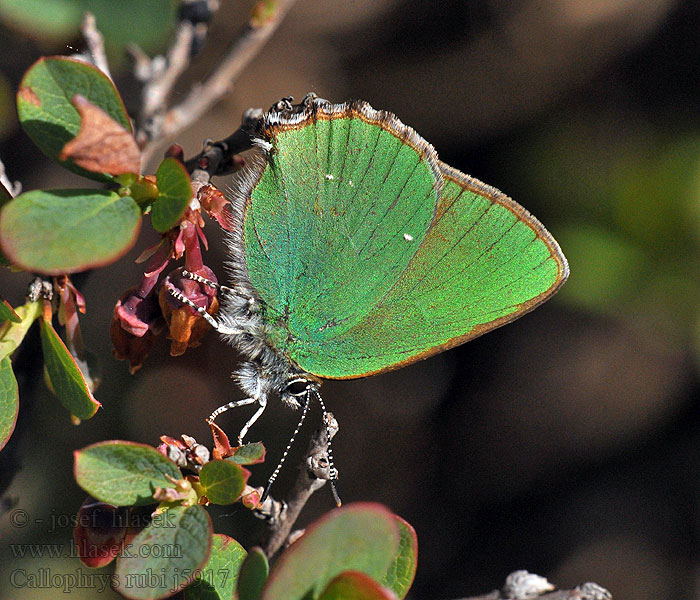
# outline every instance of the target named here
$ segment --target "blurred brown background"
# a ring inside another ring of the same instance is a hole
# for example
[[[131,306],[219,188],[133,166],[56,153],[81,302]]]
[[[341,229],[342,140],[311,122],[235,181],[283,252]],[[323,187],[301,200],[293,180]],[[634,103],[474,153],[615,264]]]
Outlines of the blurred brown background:
[[[698,415],[700,339],[700,4],[690,0],[446,0],[438,3],[401,0],[301,0],[229,95],[205,119],[176,138],[191,157],[205,137],[223,138],[236,128],[243,110],[312,90],[332,101],[360,98],[394,112],[433,144],[444,161],[501,189],[537,215],[560,242],[571,263],[571,278],[556,298],[525,318],[454,350],[395,372],[358,381],[327,383],[323,397],[342,425],[334,445],[343,499],[381,501],[416,526],[420,547],[418,572],[411,599],[455,598],[499,588],[508,572],[525,567],[564,587],[593,580],[611,590],[616,600],[688,600],[700,598],[700,419]],[[73,515],[84,496],[72,479],[72,450],[96,441],[115,438],[157,444],[158,435],[187,433],[207,442],[204,419],[214,407],[241,396],[229,378],[237,356],[211,333],[201,346],[174,360],[163,339],[135,376],[111,355],[108,331],[114,301],[140,278],[134,258],[157,237],[145,228],[138,246],[121,262],[90,274],[82,288],[89,310],[82,323],[87,345],[103,359],[104,383],[96,395],[104,407],[93,420],[73,428],[65,411],[36,380],[21,397],[20,425],[2,466],[7,473],[16,458],[23,466],[7,490],[31,516],[32,525],[19,529],[1,521],[0,599],[67,597],[60,590],[13,588],[9,576],[16,568],[74,574],[81,567],[76,558],[14,559],[9,544],[67,543],[72,532],[65,522],[52,532],[51,519]],[[132,109],[137,99],[122,53],[127,37],[156,52],[167,38],[173,13],[170,2],[31,1],[22,15],[12,0],[0,0],[0,159],[26,189],[81,186],[82,181],[45,161],[17,127],[13,96],[22,73],[43,53],[69,53],[81,43],[76,26],[83,8],[90,7],[109,39],[117,81]],[[253,2],[223,2],[206,45],[177,94],[206,73],[229,40],[243,27]],[[293,429],[297,416],[274,403],[250,435],[266,442],[270,463],[255,468],[252,484],[265,481]],[[261,527],[246,511],[230,509],[213,518],[215,529],[250,544]],[[2,273],[2,296],[20,304],[29,275]],[[224,255],[215,225],[205,229],[213,247],[204,260],[222,277]],[[301,518],[307,523],[334,506],[329,489],[315,495]],[[229,431],[237,431],[249,413],[244,408],[220,420]],[[281,495],[295,472],[287,468],[274,492]],[[96,591],[82,588],[68,597],[93,598]]]

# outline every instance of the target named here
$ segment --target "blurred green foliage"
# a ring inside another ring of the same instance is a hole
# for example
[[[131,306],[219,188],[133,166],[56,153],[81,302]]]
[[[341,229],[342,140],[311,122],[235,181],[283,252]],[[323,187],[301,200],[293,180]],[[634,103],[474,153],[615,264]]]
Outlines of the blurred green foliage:
[[[104,36],[106,49],[112,67],[117,66],[125,60],[124,48],[131,43],[135,43],[147,52],[159,51],[168,42],[176,14],[177,4],[176,0],[120,0],[116,2],[111,0],[12,0],[0,0],[0,19],[9,28],[18,30],[39,42],[61,44],[78,37],[83,14],[87,11],[95,15],[97,26]]]
[[[692,343],[700,357],[700,302],[698,286],[700,261],[700,132],[667,128],[619,115],[566,112],[559,115],[524,138],[523,145],[514,149],[518,156],[512,159],[528,192],[545,204],[551,215],[559,215],[559,225],[553,220],[552,230],[570,260],[571,274],[558,299],[578,309],[628,320],[675,349]]]

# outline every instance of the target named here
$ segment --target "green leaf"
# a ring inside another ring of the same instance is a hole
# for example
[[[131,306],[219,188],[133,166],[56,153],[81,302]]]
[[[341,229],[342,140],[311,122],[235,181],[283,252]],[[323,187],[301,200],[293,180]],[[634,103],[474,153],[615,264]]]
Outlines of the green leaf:
[[[224,505],[233,503],[240,497],[250,474],[247,470],[234,463],[224,460],[212,460],[204,465],[200,472],[200,483],[208,499],[215,504],[219,504]]]
[[[243,465],[264,463],[266,450],[263,444],[259,442],[255,442],[253,443],[245,444],[237,449],[233,455],[225,459],[234,463]]]
[[[5,446],[15,428],[19,407],[19,399],[17,382],[13,372],[10,358],[7,356],[0,360],[0,450]]]
[[[192,189],[189,175],[183,165],[174,158],[168,157],[160,165],[156,173],[156,182],[158,189],[158,196],[152,207],[151,217],[153,228],[162,233],[166,232],[179,223],[192,197]]]
[[[339,575],[333,579],[322,593],[319,600],[396,600],[397,596],[390,590],[384,587],[379,583],[365,574],[354,571],[348,571]]]
[[[262,600],[298,600],[306,597],[317,598],[330,581],[342,572],[350,570],[363,573],[376,580],[382,578],[390,567],[399,549],[399,534],[394,516],[381,505],[369,503],[358,503],[332,511],[309,527],[303,536],[285,551],[275,564],[264,588]]]
[[[101,405],[93,396],[76,362],[54,329],[50,322],[40,319],[42,348],[45,365],[54,393],[64,407],[77,417],[81,419],[88,419],[92,417]]]
[[[172,483],[167,477],[181,480],[182,474],[175,464],[149,445],[120,441],[108,441],[91,445],[74,452],[74,475],[79,486],[89,494],[99,500],[117,506],[143,505],[156,503],[152,496],[156,487],[172,487]]]
[[[0,242],[4,251],[11,262],[27,270],[52,275],[80,271],[108,264],[116,260],[129,250],[136,241],[141,221],[141,212],[131,197],[121,197],[113,191],[101,190],[36,190],[20,195],[0,211]]]
[[[207,512],[199,505],[185,507],[180,505],[168,509],[156,515],[151,523],[133,539],[127,555],[118,558],[115,570],[116,588],[120,594],[130,599],[147,600],[169,597],[190,583],[196,575],[196,571],[204,565],[209,556],[212,543],[212,525]]]
[[[212,541],[211,554],[201,573],[195,581],[185,589],[185,600],[229,600],[233,599],[241,566],[246,557],[246,552],[240,544],[234,539],[222,534],[215,534]]]
[[[8,321],[8,320],[14,323],[20,323],[22,319],[15,311],[11,305],[5,300],[0,298],[0,322]]]
[[[129,64],[125,49],[130,44],[136,44],[150,55],[163,53],[172,37],[178,4],[169,0],[120,0],[116,2],[111,0],[0,0],[0,18],[14,30],[25,32],[31,40],[40,40],[42,48],[46,39],[65,47],[66,40],[80,38],[80,25],[84,12],[89,11],[95,15],[98,29],[104,35],[106,48],[112,69],[116,72],[119,66],[125,67]]]
[[[132,131],[130,120],[119,95],[111,80],[94,66],[66,57],[55,56],[41,58],[25,73],[17,94],[17,108],[21,125],[32,140],[45,154],[66,168],[83,176],[101,181],[112,181],[112,177],[106,174],[93,173],[78,167],[69,160],[63,161],[58,158],[65,144],[79,133],[81,119],[71,100],[76,95],[80,95],[101,108],[128,131]]]
[[[41,300],[33,302],[29,302],[24,305],[17,308],[14,312],[19,316],[21,321],[18,324],[11,321],[5,323],[0,329],[0,360],[13,353],[21,343],[29,328],[37,317],[41,314],[42,304]]]
[[[238,600],[259,600],[264,585],[267,579],[269,571],[269,565],[266,556],[260,547],[254,547],[249,550],[248,555],[241,568],[238,583]]]
[[[391,589],[400,599],[405,597],[414,579],[417,565],[417,553],[418,549],[417,538],[415,531],[411,525],[401,518],[395,515],[395,519],[399,530],[400,540],[398,551],[392,563],[383,578],[378,580],[387,588]]]

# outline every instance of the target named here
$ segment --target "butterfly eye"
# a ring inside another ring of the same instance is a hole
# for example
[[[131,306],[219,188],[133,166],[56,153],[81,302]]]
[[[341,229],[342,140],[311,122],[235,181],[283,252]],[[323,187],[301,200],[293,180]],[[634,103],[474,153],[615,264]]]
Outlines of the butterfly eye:
[[[301,396],[305,394],[308,390],[309,386],[309,381],[305,379],[296,379],[289,382],[284,390],[284,393],[293,396]]]

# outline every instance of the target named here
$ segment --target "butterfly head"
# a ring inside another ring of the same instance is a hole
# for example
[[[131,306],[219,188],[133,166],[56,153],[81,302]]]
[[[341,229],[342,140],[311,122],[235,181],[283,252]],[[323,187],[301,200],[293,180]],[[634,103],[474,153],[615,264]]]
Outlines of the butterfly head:
[[[319,382],[305,375],[293,375],[284,382],[283,386],[280,390],[280,395],[282,402],[297,409],[308,401],[310,394],[318,392],[320,386]]]

